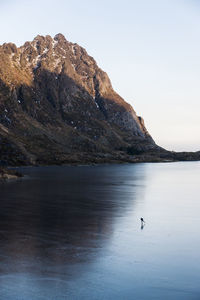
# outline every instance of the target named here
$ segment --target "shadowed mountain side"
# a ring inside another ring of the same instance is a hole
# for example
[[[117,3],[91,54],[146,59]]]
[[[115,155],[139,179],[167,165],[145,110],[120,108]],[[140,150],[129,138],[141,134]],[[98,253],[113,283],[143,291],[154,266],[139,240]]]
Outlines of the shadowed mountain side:
[[[0,131],[1,143],[0,147],[1,161],[5,161],[9,164],[36,164],[40,163],[49,164],[56,163],[102,161],[128,161],[132,159],[128,153],[130,149],[136,153],[158,148],[149,135],[134,133],[133,130],[126,128],[125,123],[127,118],[131,123],[131,116],[123,106],[119,103],[113,103],[111,99],[97,98],[97,103],[93,100],[90,94],[65,74],[61,74],[58,80],[57,74],[46,70],[37,70],[38,73],[32,85],[24,85],[17,86],[12,90],[4,82],[0,81],[0,93],[1,97],[0,106],[1,111],[0,122]],[[112,116],[112,112],[117,115],[116,119]]]

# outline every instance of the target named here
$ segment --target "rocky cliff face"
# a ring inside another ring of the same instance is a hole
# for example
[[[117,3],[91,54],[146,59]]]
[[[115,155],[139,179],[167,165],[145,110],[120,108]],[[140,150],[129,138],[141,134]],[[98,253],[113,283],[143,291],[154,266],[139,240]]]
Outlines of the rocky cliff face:
[[[137,116],[133,108],[120,97],[113,89],[107,74],[100,69],[93,58],[87,54],[86,50],[76,44],[68,42],[62,34],[58,34],[53,38],[49,36],[38,36],[31,42],[26,42],[22,47],[18,48],[11,43],[0,45],[0,161],[13,164],[63,163],[67,162],[92,161],[127,160],[130,150],[131,154],[145,152],[158,149],[145,127],[142,118]]]

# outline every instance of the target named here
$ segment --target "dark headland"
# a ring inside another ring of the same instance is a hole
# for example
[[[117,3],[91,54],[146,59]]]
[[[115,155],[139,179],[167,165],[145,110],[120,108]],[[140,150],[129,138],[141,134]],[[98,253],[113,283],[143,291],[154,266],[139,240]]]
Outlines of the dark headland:
[[[62,34],[58,34],[53,38],[49,36],[38,36],[31,42],[27,42],[18,49],[14,43],[5,43],[0,48],[0,165],[18,166],[23,165],[46,165],[59,164],[100,163],[149,162],[200,160],[200,152],[170,152],[158,146],[145,127],[143,119],[137,116],[133,108],[126,102],[113,90],[110,80],[105,72],[100,69],[93,58],[87,54],[86,50],[76,44],[68,42]]]

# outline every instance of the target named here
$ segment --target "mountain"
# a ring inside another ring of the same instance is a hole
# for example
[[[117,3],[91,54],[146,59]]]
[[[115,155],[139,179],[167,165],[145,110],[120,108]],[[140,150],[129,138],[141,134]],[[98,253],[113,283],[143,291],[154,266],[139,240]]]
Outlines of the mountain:
[[[123,161],[151,160],[153,155],[155,160],[168,157],[170,153],[157,146],[145,127],[143,119],[137,116],[133,108],[118,95],[113,89],[107,74],[98,67],[94,59],[88,55],[85,49],[76,44],[68,42],[62,34],[58,34],[53,38],[49,36],[38,36],[31,42],[27,42],[18,49],[14,43],[5,43],[0,48],[0,163],[12,165],[31,164],[31,165],[44,164],[77,163]]]

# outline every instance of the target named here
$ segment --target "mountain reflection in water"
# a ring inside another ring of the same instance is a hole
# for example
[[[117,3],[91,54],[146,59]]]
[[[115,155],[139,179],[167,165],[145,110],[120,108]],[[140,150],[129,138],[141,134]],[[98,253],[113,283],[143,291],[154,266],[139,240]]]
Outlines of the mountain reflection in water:
[[[1,244],[0,252],[1,258],[1,274],[29,273],[38,276],[70,276],[70,265],[83,262],[88,263],[96,259],[111,238],[116,220],[126,212],[134,204],[134,196],[137,191],[137,180],[134,168],[131,176],[118,166],[104,166],[102,167],[54,167],[24,168],[23,172],[29,176],[24,179],[1,184],[0,234]],[[130,183],[129,189],[126,187]],[[134,189],[134,193],[129,191]],[[76,276],[80,276],[79,272]]]

